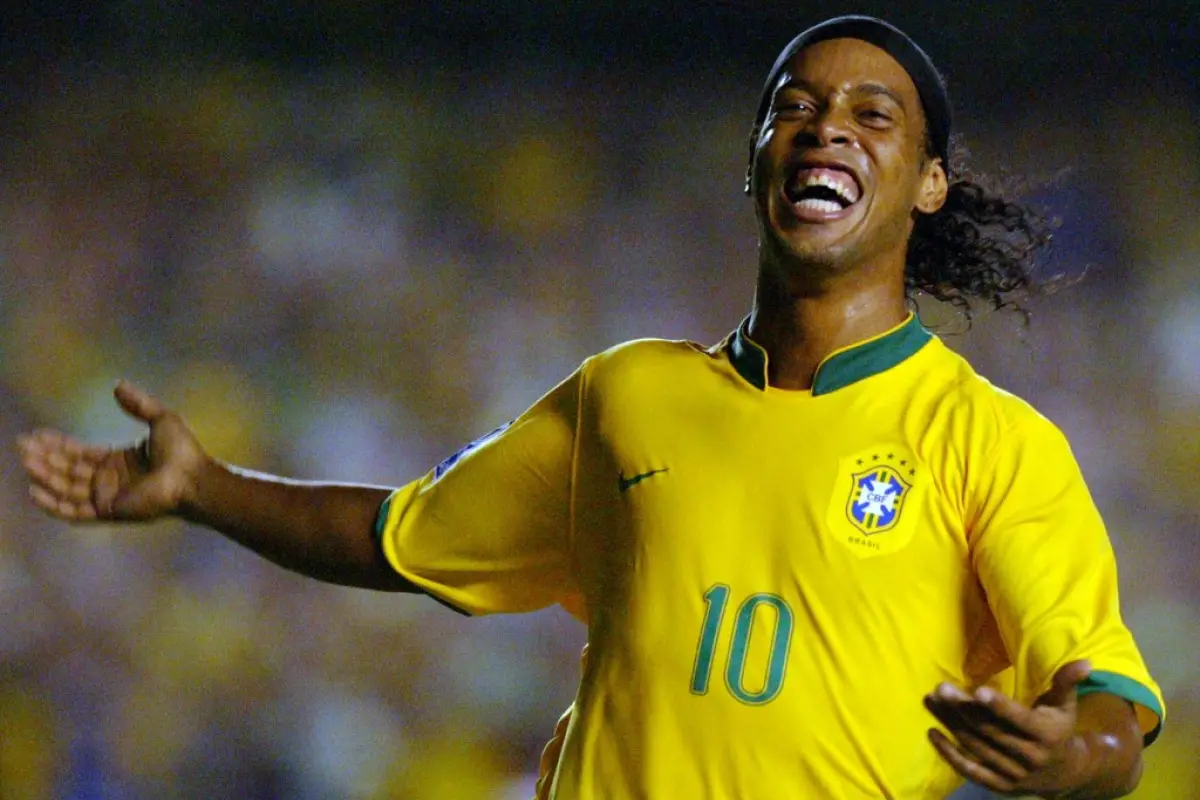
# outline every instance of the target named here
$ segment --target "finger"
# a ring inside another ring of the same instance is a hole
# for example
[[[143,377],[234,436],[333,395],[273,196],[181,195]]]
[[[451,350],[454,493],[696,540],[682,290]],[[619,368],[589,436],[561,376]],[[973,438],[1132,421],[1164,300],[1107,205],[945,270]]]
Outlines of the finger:
[[[97,469],[96,464],[79,458],[69,458],[59,453],[51,453],[41,462],[34,466],[59,478],[69,486],[85,488],[90,485],[91,480]]]
[[[29,434],[19,434],[16,438],[16,443],[19,453],[23,456],[37,449],[37,438],[31,433]]]
[[[1024,735],[1014,734],[1010,731],[989,723],[981,723],[963,732],[955,732],[960,740],[966,735],[974,736],[987,743],[987,745],[1013,762],[1020,765],[1025,772],[1036,770],[1045,764],[1048,756],[1047,749],[1050,743],[1029,738]]]
[[[926,698],[937,706],[952,707],[976,724],[989,722],[1016,735],[1029,735],[1034,715],[1033,711],[990,687],[981,687],[972,695],[951,684],[942,683]]]
[[[1011,781],[969,757],[943,734],[934,728],[929,733],[929,739],[940,756],[961,776],[989,790],[1004,793],[1013,791],[1015,787]]]
[[[31,480],[60,495],[60,499],[67,498],[78,500],[86,499],[90,484],[97,468],[96,463],[80,458],[67,458],[59,452],[53,452],[43,455],[25,451],[22,455],[22,463]]]
[[[57,431],[50,431],[62,452],[68,455],[94,461],[105,458],[112,449],[107,446],[90,444]]]
[[[1038,750],[1042,746],[1040,742],[1021,732],[1012,730],[1004,721],[996,719],[989,709],[976,702],[966,703],[944,703],[931,696],[926,697],[926,707],[961,743],[970,740],[984,743],[988,751],[995,751],[1006,764],[1017,764],[1026,772],[1038,764]]]
[[[90,461],[80,459],[73,462],[70,466],[68,473],[68,477],[79,482],[90,483],[98,466]]]
[[[990,687],[980,687],[975,693],[973,700],[993,718],[1019,735],[1034,739],[1040,739],[1036,723],[1036,716],[1031,709]]]
[[[166,407],[154,397],[131,384],[123,380],[118,382],[114,392],[114,396],[122,408],[129,414],[135,418],[148,423],[152,423],[168,411]]]
[[[959,687],[947,682],[941,682],[930,695],[935,698],[944,702],[949,702],[968,703],[973,701],[972,696]]]
[[[32,433],[19,435],[17,439],[17,446],[22,458],[45,458],[52,453],[63,454],[93,463],[101,462],[112,450],[105,446],[89,445],[50,429],[38,429]]]
[[[942,683],[932,692],[924,697],[924,701],[926,708],[945,725],[951,729],[968,723],[965,715],[973,713],[978,717],[979,711],[979,705],[973,697],[954,685],[947,683]]]
[[[925,706],[936,719],[949,729],[953,731],[965,727],[966,724],[962,717],[958,704],[948,702],[933,695],[927,695],[924,699]]]
[[[90,482],[74,480],[63,474],[50,468],[43,462],[35,462],[26,465],[26,470],[32,484],[40,487],[53,495],[59,500],[84,501],[90,497]]]
[[[65,475],[69,473],[71,468],[72,463],[76,460],[69,457],[61,450],[55,450],[47,453],[44,460],[47,466],[58,474]]]
[[[1068,663],[1055,672],[1050,689],[1038,699],[1036,705],[1048,705],[1063,708],[1074,708],[1077,699],[1078,685],[1088,678],[1092,668],[1089,660],[1076,660]]]
[[[43,428],[39,428],[27,437],[25,437],[27,442],[43,452],[60,451],[64,448],[70,437],[68,437],[59,431],[53,429]]]
[[[62,499],[43,488],[33,484],[30,488],[30,496],[35,505],[52,516],[68,521],[91,521],[97,519],[96,509],[89,502],[78,502]]]
[[[41,460],[58,447],[41,431],[36,431],[30,434],[19,436],[17,440],[18,451],[23,461],[34,459]]]
[[[113,451],[110,446],[89,444],[71,437],[64,437],[62,441],[62,448],[64,453],[90,463],[97,463],[103,460]]]
[[[48,428],[38,428],[23,438],[27,441],[43,447],[55,447],[66,437],[59,431]]]
[[[955,732],[955,738],[961,751],[972,758],[978,763],[1010,781],[1017,782],[1025,778],[1029,773],[1029,767],[1006,752],[998,744],[979,732],[967,729]]]

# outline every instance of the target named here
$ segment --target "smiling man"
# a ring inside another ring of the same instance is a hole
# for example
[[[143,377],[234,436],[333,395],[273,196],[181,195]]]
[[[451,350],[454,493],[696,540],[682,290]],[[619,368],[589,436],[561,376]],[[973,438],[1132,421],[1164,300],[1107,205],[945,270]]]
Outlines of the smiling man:
[[[636,586],[622,621],[659,615],[645,659],[670,675],[687,666],[670,660],[663,645],[687,633],[670,628],[679,619],[701,619],[689,686],[697,700],[656,695],[632,662],[604,693],[590,686],[610,669],[594,664],[586,673],[575,714],[613,717],[627,702],[631,713],[701,729],[665,733],[666,724],[643,725],[646,736],[626,748],[628,761],[607,765],[587,750],[624,726],[605,725],[589,735],[561,723],[543,761],[542,797],[554,779],[554,754],[562,747],[558,796],[943,798],[965,777],[1001,793],[1114,798],[1132,790],[1141,774],[1140,749],[1156,735],[1164,713],[1160,694],[1120,618],[1112,548],[1063,435],[1029,405],[989,384],[924,330],[907,301],[918,290],[962,305],[969,297],[995,305],[1029,284],[1033,256],[1048,241],[1044,227],[1031,211],[950,175],[950,105],[940,75],[917,45],[878,19],[838,18],[797,36],[771,69],[753,127],[746,191],[753,198],[760,229],[758,292],[753,313],[718,350],[742,381],[720,398],[718,386],[688,387],[663,399],[711,462],[686,490],[697,511],[687,515],[692,533],[658,534],[658,526],[635,517],[638,531],[627,568]],[[605,771],[612,794],[586,792],[588,771]],[[646,436],[637,445],[652,452],[681,452]],[[646,764],[661,776],[661,783],[645,782]],[[692,609],[670,605],[692,593]],[[593,661],[606,638],[592,636]]]
[[[210,459],[179,417],[153,398],[123,383],[116,392],[122,407],[151,426],[146,442],[121,451],[89,446],[53,432],[38,432],[19,443],[37,504],[63,519],[149,519],[172,513],[213,527],[281,565],[328,581],[384,589],[423,592],[468,614],[527,611],[559,603],[588,623],[588,655],[575,704],[547,753],[541,793],[562,800],[617,798],[943,798],[966,777],[1003,793],[1079,798],[1117,797],[1133,789],[1141,772],[1141,749],[1161,728],[1163,701],[1119,615],[1115,564],[1108,537],[1063,435],[1026,403],[993,387],[919,324],[908,301],[918,290],[961,304],[976,298],[996,306],[1028,283],[1031,259],[1047,238],[1034,215],[950,172],[950,108],[943,83],[925,54],[902,33],[876,19],[835,19],[794,39],[771,70],[755,121],[747,180],[760,231],[757,296],[752,314],[716,347],[656,339],[627,343],[591,358],[525,413],[401,489],[294,482],[241,471]]]

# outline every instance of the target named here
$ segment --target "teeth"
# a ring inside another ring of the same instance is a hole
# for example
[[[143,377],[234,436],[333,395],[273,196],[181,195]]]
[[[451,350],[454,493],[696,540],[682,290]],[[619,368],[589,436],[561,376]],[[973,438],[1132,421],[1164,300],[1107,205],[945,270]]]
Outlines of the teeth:
[[[830,200],[826,200],[809,198],[801,201],[795,205],[801,209],[810,210],[825,213],[836,213],[842,210],[842,206],[835,202]]]
[[[830,189],[836,192],[847,204],[855,203],[854,192],[849,186],[839,181],[825,175],[810,176],[805,181],[805,188],[815,186],[822,186]]]

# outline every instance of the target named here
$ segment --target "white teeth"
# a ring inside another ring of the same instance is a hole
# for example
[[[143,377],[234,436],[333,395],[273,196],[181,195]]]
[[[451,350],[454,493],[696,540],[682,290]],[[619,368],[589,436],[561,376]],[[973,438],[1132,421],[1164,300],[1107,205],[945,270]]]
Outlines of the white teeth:
[[[810,175],[805,181],[805,187],[819,186],[823,186],[834,191],[848,204],[855,202],[854,193],[850,187],[840,181],[825,175]]]
[[[842,210],[842,206],[834,201],[809,198],[802,200],[796,204],[797,208],[825,213],[836,213]]]

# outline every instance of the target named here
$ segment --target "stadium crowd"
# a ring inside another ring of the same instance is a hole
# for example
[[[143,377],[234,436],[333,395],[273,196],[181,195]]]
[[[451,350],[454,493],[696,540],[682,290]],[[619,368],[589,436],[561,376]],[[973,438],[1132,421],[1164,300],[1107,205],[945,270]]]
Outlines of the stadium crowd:
[[[111,403],[114,379],[127,376],[181,409],[216,455],[239,464],[302,477],[398,484],[416,477],[458,446],[514,416],[593,352],[642,335],[718,341],[750,306],[754,265],[752,209],[739,190],[754,84],[735,74],[706,77],[703,103],[687,103],[664,74],[600,73],[568,88],[531,70],[481,71],[469,82],[451,75],[327,69],[301,74],[256,63],[182,63],[174,70],[87,73],[46,69],[32,76],[0,173],[0,439],[49,425],[98,441],[124,441],[140,433]],[[326,586],[283,572],[207,532],[181,525],[72,529],[41,517],[28,501],[11,446],[0,474],[0,800],[147,798],[528,798],[540,748],[574,691],[584,630],[561,611],[469,621],[422,597],[384,595]],[[1035,193],[1062,221],[1048,273],[1080,279],[1028,304],[1031,317],[982,309],[970,331],[951,312],[922,303],[923,317],[996,383],[1029,399],[1068,433],[1119,554],[1125,615],[1166,695],[1170,716],[1136,798],[1200,799],[1200,550],[1195,533],[1200,514],[1200,304],[1196,126],[1166,103],[1120,118],[1121,135],[1076,121],[1071,110],[1045,103],[1013,113],[965,114],[961,126],[978,165],[1043,175],[1071,167]]]

